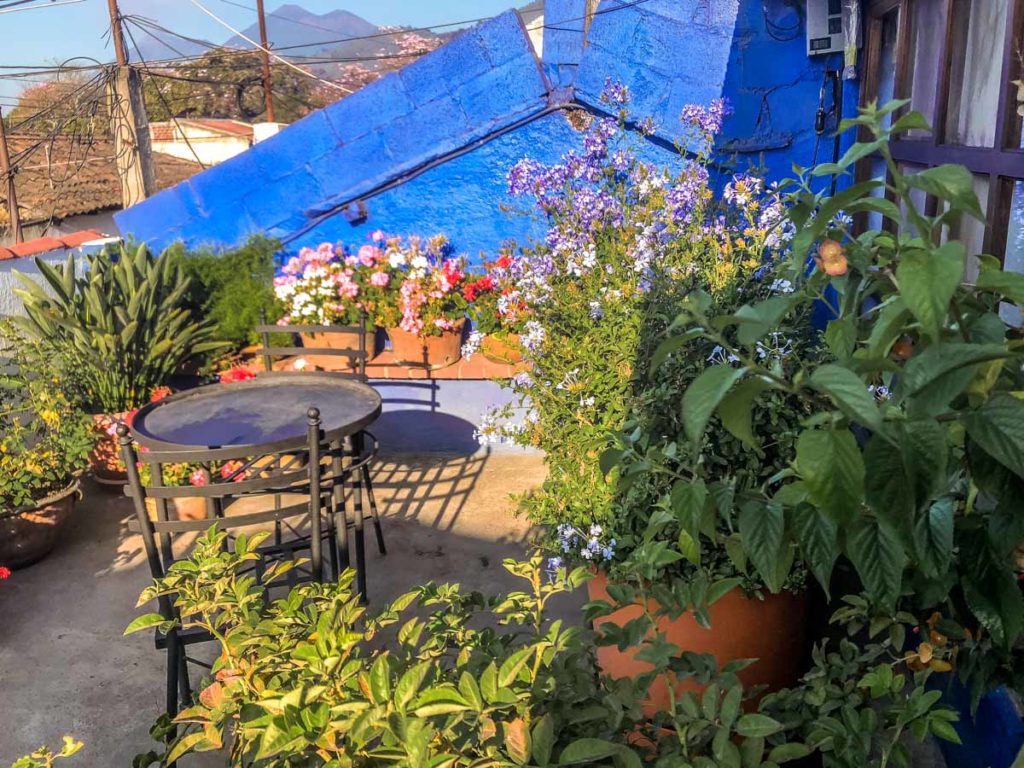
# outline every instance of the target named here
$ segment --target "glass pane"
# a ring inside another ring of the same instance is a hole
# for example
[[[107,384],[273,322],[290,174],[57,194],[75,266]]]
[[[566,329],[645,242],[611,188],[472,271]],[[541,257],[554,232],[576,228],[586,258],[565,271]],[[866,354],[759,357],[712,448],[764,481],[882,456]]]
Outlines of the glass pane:
[[[874,154],[869,160],[871,179],[886,180],[887,172],[886,161]],[[867,229],[878,230],[883,228],[884,219],[881,214],[874,212],[869,212],[866,217]],[[871,195],[878,197],[885,197],[885,187],[879,187],[872,190]]]
[[[940,63],[942,33],[946,26],[946,14],[947,4],[945,0],[918,0],[914,3],[910,35],[909,72],[911,108],[922,113],[930,125],[935,125],[936,93]],[[908,133],[909,137],[921,138],[929,135],[927,131],[913,130]]]
[[[956,225],[950,227],[948,236],[953,239],[959,239],[964,243],[968,257],[966,278],[972,281],[977,275],[977,263],[975,257],[983,252],[983,246],[986,227],[986,223],[965,214]],[[984,214],[987,208],[989,189],[989,176],[973,175],[973,186]]]
[[[877,102],[881,106],[892,100],[895,95],[895,79],[897,52],[898,28],[898,12],[893,12],[884,16],[882,20],[881,39],[881,46],[879,60],[879,73]],[[885,117],[886,126],[891,123],[891,113]]]
[[[949,99],[947,110],[945,140],[950,143],[984,147],[994,146],[998,103],[1001,86],[1001,66],[1006,26],[1008,22],[1008,0],[955,0],[954,7]]]
[[[1014,182],[1010,208],[1010,215],[1005,253],[1004,268],[1009,271],[1024,272],[1024,181],[1018,180]],[[1001,308],[1001,314],[1004,320],[1012,325],[1019,327],[1024,320],[1020,307],[1004,304]]]

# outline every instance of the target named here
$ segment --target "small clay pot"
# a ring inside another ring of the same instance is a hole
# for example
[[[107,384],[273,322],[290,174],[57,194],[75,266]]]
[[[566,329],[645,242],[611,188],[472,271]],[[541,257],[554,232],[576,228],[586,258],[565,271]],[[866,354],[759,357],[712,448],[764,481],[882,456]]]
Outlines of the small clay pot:
[[[124,486],[127,482],[127,473],[121,458],[121,450],[114,428],[117,423],[128,421],[128,412],[111,414],[94,414],[92,418],[94,423],[95,441],[94,446],[89,456],[89,463],[95,480],[102,485],[111,486]]]
[[[709,607],[710,628],[701,627],[690,611],[673,620],[663,616],[658,622],[658,631],[665,633],[667,641],[686,651],[712,654],[720,666],[737,659],[758,659],[737,674],[745,687],[765,685],[768,692],[794,685],[803,671],[807,605],[806,595],[785,593],[766,595],[764,600],[749,598],[737,587]],[[598,664],[603,672],[613,678],[634,678],[652,669],[650,664],[633,658],[638,647],[620,651],[616,646],[602,646],[597,649]],[[651,686],[643,711],[650,716],[666,709],[670,703],[665,679],[658,677]],[[606,621],[621,626],[643,614],[639,603],[594,620],[595,628]],[[614,602],[607,593],[607,577],[599,572],[588,584],[589,599]],[[677,682],[676,691],[701,691],[703,687],[688,679]],[[656,611],[657,605],[652,602],[651,609]]]
[[[480,352],[488,359],[494,362],[514,365],[520,363],[523,359],[523,351],[519,334],[510,333],[499,335],[484,335],[480,345]]]
[[[375,330],[369,329],[362,331],[319,333],[299,333],[303,347],[329,349],[358,350],[360,346],[360,337],[363,337],[364,348],[369,356],[373,356],[375,341]]]
[[[389,328],[388,332],[392,345],[392,350],[397,361],[406,365],[434,370],[452,365],[461,358],[462,337],[465,320],[460,320],[455,328],[436,336],[417,336],[398,328]]]
[[[64,489],[41,500],[32,509],[17,511],[0,511],[0,563],[13,569],[23,568],[40,560],[50,553],[56,544],[73,510],[80,493],[80,484],[77,478]]]

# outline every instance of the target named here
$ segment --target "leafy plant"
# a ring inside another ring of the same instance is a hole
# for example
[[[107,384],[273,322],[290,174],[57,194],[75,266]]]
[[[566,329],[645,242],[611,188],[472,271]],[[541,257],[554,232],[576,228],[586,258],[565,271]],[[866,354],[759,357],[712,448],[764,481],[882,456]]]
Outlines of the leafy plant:
[[[24,303],[27,317],[18,318],[20,329],[64,359],[77,372],[83,384],[87,407],[97,412],[118,413],[138,406],[184,362],[194,356],[222,347],[220,343],[211,341],[212,325],[195,320],[183,304],[190,282],[184,274],[180,257],[172,254],[158,260],[142,245],[132,253],[123,245],[118,248],[87,256],[84,264],[71,253],[63,266],[52,266],[38,258],[35,263],[49,291],[29,277],[16,273],[24,288],[14,290]]]
[[[861,127],[873,138],[853,146],[839,162],[801,173],[787,193],[789,216],[796,228],[792,259],[775,274],[795,286],[792,293],[750,303],[731,313],[714,315],[707,297],[693,296],[676,324],[683,333],[718,343],[729,357],[698,375],[682,398],[683,427],[695,450],[704,445],[713,414],[735,435],[743,434],[756,401],[772,391],[802,402],[807,410],[786,468],[758,492],[753,488],[740,527],[743,549],[766,583],[778,578],[777,565],[793,547],[827,591],[840,556],[851,562],[876,612],[890,616],[900,605],[916,615],[940,614],[942,635],[958,643],[957,672],[970,687],[975,701],[998,683],[1020,684],[1018,642],[1024,629],[1024,601],[1018,581],[1017,547],[1024,536],[1016,511],[1024,488],[1024,409],[1021,360],[1022,345],[999,315],[1000,302],[1024,303],[1024,276],[1003,272],[994,257],[981,255],[969,260],[963,243],[947,238],[947,228],[966,215],[984,220],[966,168],[947,165],[907,174],[892,158],[888,144],[892,134],[928,127],[921,115],[908,111],[886,127],[884,119],[905,105],[899,101],[868,107],[842,128]],[[789,368],[775,369],[756,355],[757,344],[796,317],[825,306],[830,316],[822,337],[826,353],[815,357],[795,356]],[[858,159],[876,152],[885,162],[889,177],[856,183],[831,198],[816,190],[824,180],[846,174]],[[871,229],[855,236],[833,216],[840,211],[886,219],[889,229]],[[934,216],[920,209],[918,194],[936,199]],[[757,389],[753,397],[737,397],[741,387]]]
[[[648,146],[627,126],[647,124],[628,114],[628,90],[609,81],[602,98],[616,116],[593,121],[583,140],[583,152],[569,151],[558,163],[546,166],[526,157],[508,174],[511,193],[530,199],[548,226],[543,240],[524,247],[508,267],[515,290],[510,299],[523,302],[528,316],[520,336],[532,370],[513,379],[514,405],[489,414],[479,431],[482,443],[504,439],[543,448],[550,473],[542,489],[523,500],[525,511],[537,523],[568,526],[586,532],[594,524],[609,532],[618,516],[615,484],[606,480],[599,458],[615,441],[647,387],[646,341],[664,332],[677,311],[663,311],[698,286],[708,286],[715,295],[729,296],[735,285],[760,269],[762,254],[782,244],[772,237],[783,214],[757,178],[742,173],[729,185],[727,198],[715,199],[709,178],[711,148],[727,108],[723,101],[684,109],[679,140],[682,159],[666,168],[650,163]],[[594,552],[585,548],[577,554],[585,558]]]
[[[21,354],[18,337],[14,336],[6,341],[13,343],[14,358],[8,363],[12,373],[0,373],[0,499],[0,510],[9,513],[34,506],[36,502],[67,487],[84,468],[93,442],[92,426],[88,418],[70,402],[61,385],[61,380],[51,372],[34,368],[32,357]]]
[[[402,596],[376,616],[366,616],[351,588],[351,570],[336,583],[295,587],[285,598],[272,602],[245,572],[265,534],[238,537],[232,550],[225,546],[226,536],[212,529],[200,540],[190,560],[174,564],[166,577],[142,593],[140,604],[162,595],[172,596],[183,627],[203,627],[219,640],[221,653],[197,702],[175,718],[182,731],[162,759],[228,747],[231,765],[288,766],[300,764],[437,766],[502,765],[541,766],[595,765],[640,766],[631,749],[609,738],[618,727],[599,703],[591,651],[581,629],[546,620],[547,603],[587,578],[581,569],[554,583],[544,578],[538,558],[526,563],[506,562],[505,567],[525,582],[526,590],[495,599],[461,591],[457,585],[423,585]],[[137,617],[125,633],[157,626],[166,631],[171,625],[159,613]],[[265,579],[278,578],[294,564],[269,565]]]
[[[276,319],[278,309],[272,286],[276,266],[275,255],[279,248],[279,242],[261,237],[253,237],[242,247],[222,253],[203,251],[183,253],[182,267],[190,282],[184,301],[193,317],[204,317],[216,325],[216,337],[229,343],[236,348],[260,342],[254,328],[261,323],[261,311]]]
[[[41,747],[30,754],[17,760],[12,764],[10,768],[52,768],[56,760],[68,758],[78,753],[84,746],[82,742],[78,742],[69,736],[64,736],[61,748],[57,753],[46,747]]]

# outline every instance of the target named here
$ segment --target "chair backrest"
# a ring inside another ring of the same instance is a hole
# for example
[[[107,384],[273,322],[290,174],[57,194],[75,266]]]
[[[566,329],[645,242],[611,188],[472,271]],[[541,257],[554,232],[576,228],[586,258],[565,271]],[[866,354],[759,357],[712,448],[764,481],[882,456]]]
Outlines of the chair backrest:
[[[213,525],[232,533],[247,527],[299,518],[309,523],[309,533],[283,549],[291,554],[308,550],[309,573],[289,572],[289,584],[302,580],[323,580],[322,543],[325,529],[322,520],[321,452],[322,436],[319,409],[311,408],[307,414],[308,440],[303,450],[284,453],[262,450],[258,447],[248,447],[243,451],[229,449],[137,451],[128,426],[118,425],[119,443],[129,479],[124,492],[132,498],[153,578],[161,578],[170,566],[185,553],[175,554],[174,543],[184,534],[204,531]],[[199,485],[165,486],[163,470],[169,465],[182,463],[200,466],[205,482]],[[172,519],[168,508],[172,501],[185,498],[200,498],[206,501],[206,518],[191,520]],[[268,508],[226,515],[230,503],[261,496],[274,501]],[[284,506],[279,503],[282,494],[298,494],[309,498]],[[144,465],[148,466],[149,479],[144,483],[139,470]],[[256,577],[260,578],[263,566],[257,565]]]
[[[366,316],[365,310],[361,314],[360,324],[356,326],[288,324],[285,325],[268,324],[265,312],[261,310],[261,323],[256,329],[261,338],[262,346],[259,353],[263,359],[265,371],[272,371],[275,359],[305,356],[322,356],[343,357],[348,359],[350,370],[336,372],[342,375],[354,376],[361,381],[367,381],[367,363],[372,351],[367,347]],[[330,346],[330,339],[356,336],[357,344],[351,347]],[[292,341],[292,345],[275,345],[271,343],[271,334],[288,334]],[[301,346],[295,343],[296,336],[315,342],[320,346]]]

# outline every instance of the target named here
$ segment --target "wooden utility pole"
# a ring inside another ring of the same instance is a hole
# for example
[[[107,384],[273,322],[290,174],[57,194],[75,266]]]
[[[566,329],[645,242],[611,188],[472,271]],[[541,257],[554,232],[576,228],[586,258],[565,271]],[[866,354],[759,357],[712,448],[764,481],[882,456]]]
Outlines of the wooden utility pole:
[[[263,0],[257,0],[258,23],[259,29],[262,60],[262,77],[266,108],[266,121],[275,122],[272,92],[272,78],[266,22]]]
[[[3,121],[2,109],[0,109],[0,181],[6,182],[6,190],[11,232],[15,243],[21,243],[23,239],[15,185],[15,175],[11,166],[5,128]]]
[[[122,21],[116,0],[108,0],[112,37],[118,66],[111,84],[111,113],[117,169],[121,180],[123,206],[127,208],[145,199],[156,191],[151,155],[151,140],[139,73],[128,65],[128,56],[122,30]]]

